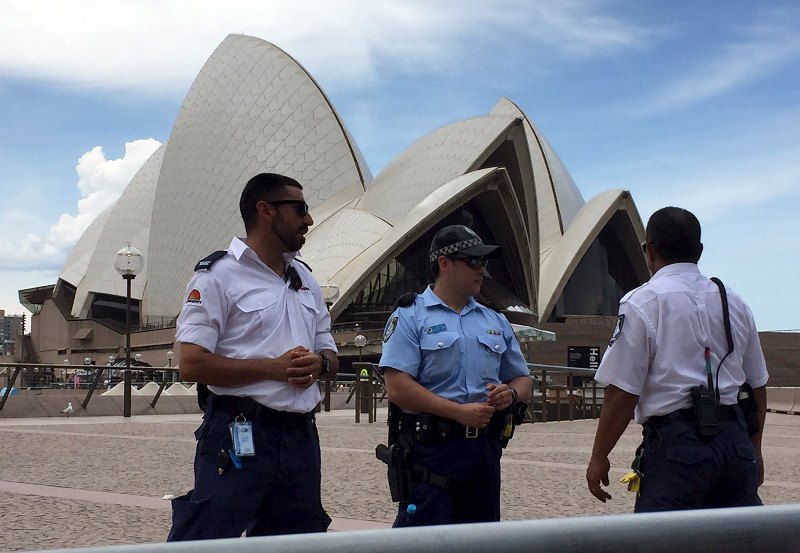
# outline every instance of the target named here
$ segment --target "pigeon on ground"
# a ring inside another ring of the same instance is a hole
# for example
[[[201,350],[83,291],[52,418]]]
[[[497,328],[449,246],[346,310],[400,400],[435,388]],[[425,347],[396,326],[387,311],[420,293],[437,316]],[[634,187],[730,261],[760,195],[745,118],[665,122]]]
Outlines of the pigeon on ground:
[[[66,407],[66,408],[61,411],[61,412],[66,414],[69,419],[71,412],[72,414],[74,410],[72,405],[69,401]]]

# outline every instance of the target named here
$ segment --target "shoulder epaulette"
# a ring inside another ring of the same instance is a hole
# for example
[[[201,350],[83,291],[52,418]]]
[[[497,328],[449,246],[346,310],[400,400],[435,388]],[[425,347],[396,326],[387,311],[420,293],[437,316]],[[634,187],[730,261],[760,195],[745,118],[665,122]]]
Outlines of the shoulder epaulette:
[[[210,269],[213,264],[227,254],[227,250],[218,250],[209,255],[198,262],[194,268],[194,271],[205,270]]]
[[[313,272],[313,270],[307,263],[300,259],[296,257],[291,261],[296,261],[300,263],[306,267],[310,272]]]
[[[395,306],[394,306],[393,310],[399,307],[402,308],[408,307],[413,304],[417,296],[416,292],[408,292],[401,295],[396,302]]]

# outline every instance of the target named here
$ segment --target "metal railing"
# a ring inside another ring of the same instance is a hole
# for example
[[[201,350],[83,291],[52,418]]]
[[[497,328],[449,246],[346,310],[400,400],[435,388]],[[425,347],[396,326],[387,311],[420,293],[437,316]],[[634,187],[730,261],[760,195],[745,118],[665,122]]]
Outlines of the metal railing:
[[[79,371],[94,372],[87,394],[81,405],[85,410],[95,391],[99,388],[103,373],[107,371],[125,370],[117,366],[101,365],[103,366],[89,365],[14,363],[0,363],[0,371],[5,370],[5,390],[0,399],[0,411],[3,409],[20,374],[27,369],[41,371],[43,375],[47,369],[54,370],[72,371],[73,375]],[[147,371],[143,371],[143,367],[134,367],[131,371],[154,373],[161,371],[163,377],[159,384],[159,389],[151,402],[151,407],[155,408],[156,404],[167,384],[173,381],[166,376],[179,370],[174,367],[147,367]],[[50,389],[58,389],[66,385],[70,387],[74,385],[76,389],[80,389],[78,383],[61,382],[59,386],[49,386]]]
[[[582,419],[597,418],[602,402],[605,387],[593,380],[596,370],[554,365],[549,365],[529,363],[528,366],[534,383],[533,396],[529,404],[529,414],[534,422],[537,418],[540,422]],[[555,383],[554,376],[563,382]]]
[[[267,551],[286,553],[426,553],[435,549],[438,553],[519,553],[537,551],[552,553],[598,552],[621,553],[800,553],[800,534],[797,530],[797,523],[800,518],[800,504],[763,507],[750,507],[588,517],[573,517],[526,521],[309,534],[125,546],[109,546],[90,549],[94,553],[213,553],[224,551],[231,553],[259,553]],[[79,550],[61,549],[47,552],[55,553]]]

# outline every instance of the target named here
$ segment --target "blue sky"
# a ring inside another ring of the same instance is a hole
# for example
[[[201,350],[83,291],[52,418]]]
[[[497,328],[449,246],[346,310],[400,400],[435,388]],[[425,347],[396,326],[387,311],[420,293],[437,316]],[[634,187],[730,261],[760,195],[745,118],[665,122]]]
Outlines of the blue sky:
[[[702,222],[705,251],[699,267],[707,274],[719,276],[750,303],[760,330],[799,329],[800,303],[793,279],[800,271],[800,10],[797,2],[717,2],[605,0],[517,1],[339,1],[202,3],[183,1],[5,1],[0,6],[0,209],[0,309],[20,314],[17,289],[55,283],[70,247],[93,217],[116,197],[159,142],[166,142],[185,94],[203,63],[228,33],[246,33],[275,43],[304,65],[330,97],[375,174],[413,141],[447,122],[487,113],[502,95],[521,106],[555,148],[587,200],[608,188],[630,189],[644,222],[657,208],[674,204],[694,211]]]

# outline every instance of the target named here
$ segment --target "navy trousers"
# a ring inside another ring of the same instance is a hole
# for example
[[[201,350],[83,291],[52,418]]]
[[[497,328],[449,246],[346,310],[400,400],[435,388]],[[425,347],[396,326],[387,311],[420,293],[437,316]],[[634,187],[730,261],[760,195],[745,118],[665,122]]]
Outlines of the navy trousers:
[[[762,505],[758,495],[759,471],[756,451],[748,435],[745,422],[738,406],[731,406],[735,416],[720,421],[718,434],[710,439],[701,438],[692,419],[677,412],[645,424],[645,436],[640,468],[644,475],[634,511],[641,512]]]
[[[320,492],[321,481],[319,440],[313,415],[282,414],[272,410],[259,417],[260,408],[253,417],[253,435],[256,455],[252,457],[241,457],[242,468],[237,470],[231,462],[220,476],[218,469],[218,452],[232,448],[229,427],[237,415],[231,411],[215,408],[215,401],[220,397],[211,395],[203,422],[196,432],[198,441],[194,467],[196,484],[191,492],[172,501],[173,525],[166,541],[177,541],[239,537],[244,533],[249,536],[256,536],[326,531],[331,521],[321,505]]]
[[[400,503],[394,527],[400,527],[500,521],[500,485],[501,481],[500,464],[502,449],[499,440],[483,436],[475,439],[453,438],[428,444],[414,442],[411,447],[412,461],[450,479],[452,483],[451,489],[446,490],[439,486],[424,481],[413,484],[408,502]],[[414,504],[415,510],[409,510],[409,504]]]

